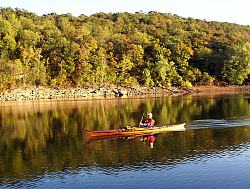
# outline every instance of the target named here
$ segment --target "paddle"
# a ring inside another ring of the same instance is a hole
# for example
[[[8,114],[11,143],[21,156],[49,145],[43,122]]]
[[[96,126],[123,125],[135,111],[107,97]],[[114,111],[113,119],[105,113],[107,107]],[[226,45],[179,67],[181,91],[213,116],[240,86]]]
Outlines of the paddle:
[[[139,127],[140,127],[144,116],[144,112],[139,123]]]

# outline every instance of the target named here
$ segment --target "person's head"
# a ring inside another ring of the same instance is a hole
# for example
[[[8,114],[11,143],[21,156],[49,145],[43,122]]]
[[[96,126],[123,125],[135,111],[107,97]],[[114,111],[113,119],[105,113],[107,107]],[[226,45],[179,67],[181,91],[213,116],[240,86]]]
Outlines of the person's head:
[[[152,113],[148,113],[147,116],[148,119],[152,119]]]

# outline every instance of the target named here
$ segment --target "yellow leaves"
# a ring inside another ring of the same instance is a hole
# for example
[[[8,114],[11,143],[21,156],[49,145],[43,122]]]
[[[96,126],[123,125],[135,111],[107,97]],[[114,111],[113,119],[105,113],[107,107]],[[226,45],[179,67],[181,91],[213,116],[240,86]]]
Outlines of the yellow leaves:
[[[147,34],[147,33],[139,31],[140,30],[137,30],[133,33],[132,38],[133,43],[143,45],[149,44],[151,39],[153,38]]]
[[[38,43],[40,39],[40,35],[36,32],[30,31],[32,30],[25,30],[27,29],[23,30],[21,37],[20,35],[22,42],[22,44],[26,47],[33,47]]]
[[[22,25],[23,29],[34,30],[35,30],[36,25],[35,25],[33,20],[29,18],[23,16],[19,16],[21,17],[19,18]]]
[[[141,45],[132,44],[130,49],[128,53],[131,57],[131,61],[138,65],[143,64],[144,49],[143,48]]]
[[[180,48],[183,52],[184,53],[188,56],[192,56],[193,54],[193,49],[185,44],[183,43],[181,43],[180,46]]]
[[[90,54],[88,49],[84,46],[82,46],[79,50],[79,59],[83,61],[85,61],[89,59],[89,54]]]
[[[78,36],[82,36],[80,35],[84,36],[88,36],[92,33],[91,32],[87,25],[83,24],[85,25],[83,25],[78,29],[76,29],[76,32]]]

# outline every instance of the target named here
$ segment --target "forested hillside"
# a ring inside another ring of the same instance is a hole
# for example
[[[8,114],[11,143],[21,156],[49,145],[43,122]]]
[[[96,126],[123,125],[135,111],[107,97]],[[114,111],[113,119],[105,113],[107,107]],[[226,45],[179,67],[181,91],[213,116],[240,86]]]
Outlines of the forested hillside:
[[[89,16],[83,15],[76,17],[69,14],[59,15],[53,13],[41,16],[20,9],[0,8],[0,90],[4,90],[19,87],[36,86],[61,87],[86,87],[96,85],[106,85],[113,84],[125,86],[157,86],[161,87],[178,86],[191,86],[197,84],[226,84],[235,85],[248,84],[250,80],[250,26],[243,26],[229,23],[211,22],[189,18],[183,18],[176,15],[155,12],[143,13],[139,12],[134,14],[128,13],[99,13]]]

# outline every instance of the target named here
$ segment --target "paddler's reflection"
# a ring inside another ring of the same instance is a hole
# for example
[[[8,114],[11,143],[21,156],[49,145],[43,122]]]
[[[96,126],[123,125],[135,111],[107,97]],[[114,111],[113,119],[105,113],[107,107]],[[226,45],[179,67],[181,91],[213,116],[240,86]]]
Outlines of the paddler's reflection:
[[[155,140],[156,140],[156,135],[155,137],[152,133],[151,135],[144,135],[141,139],[141,141],[148,141],[150,145],[150,148],[153,148]]]

